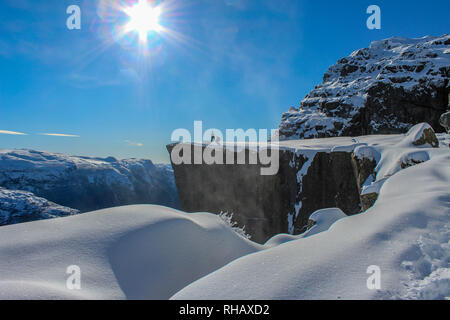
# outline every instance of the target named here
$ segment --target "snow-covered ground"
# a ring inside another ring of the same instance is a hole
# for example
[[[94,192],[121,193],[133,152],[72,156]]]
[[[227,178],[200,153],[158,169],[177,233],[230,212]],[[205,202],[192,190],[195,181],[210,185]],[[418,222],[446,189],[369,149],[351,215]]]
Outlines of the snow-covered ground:
[[[0,299],[53,299],[57,298],[78,299],[166,299],[193,281],[244,255],[257,251],[260,246],[236,234],[219,216],[203,213],[189,215],[166,207],[145,205],[114,208],[65,218],[34,222],[2,227],[0,233]],[[81,290],[70,290],[66,288],[67,267],[77,265],[81,271]]]
[[[285,299],[442,299],[450,296],[450,160],[449,135],[438,135],[441,148],[433,148],[429,145],[415,146],[411,142],[417,132],[413,131],[409,135],[375,136],[286,142],[283,146],[299,149],[309,146],[313,150],[338,147],[353,150],[364,147],[379,153],[376,181],[386,179],[379,189],[380,195],[375,205],[363,214],[346,217],[337,209],[320,210],[311,217],[316,224],[304,235],[277,235],[264,245],[256,244],[238,234],[218,216],[206,213],[189,214],[159,206],[135,206],[121,207],[57,219],[0,227],[0,298],[28,299],[71,298],[100,299]],[[81,290],[69,290],[66,286],[67,268],[73,265],[79,266],[81,271]],[[367,285],[371,265],[379,267],[381,279],[381,288],[373,291]],[[425,162],[415,161],[403,168],[401,164],[405,156],[418,152]],[[361,155],[373,154],[365,150],[360,150]],[[427,127],[423,125],[415,128],[422,131]]]

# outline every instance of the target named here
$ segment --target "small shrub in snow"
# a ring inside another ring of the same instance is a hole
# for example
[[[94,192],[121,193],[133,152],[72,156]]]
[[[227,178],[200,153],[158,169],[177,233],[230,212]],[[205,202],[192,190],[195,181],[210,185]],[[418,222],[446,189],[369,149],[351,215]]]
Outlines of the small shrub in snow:
[[[238,226],[237,222],[233,221],[233,213],[223,212],[222,211],[219,215],[220,218],[231,228],[238,234],[247,239],[251,239],[251,236],[245,232],[245,226],[241,227]]]

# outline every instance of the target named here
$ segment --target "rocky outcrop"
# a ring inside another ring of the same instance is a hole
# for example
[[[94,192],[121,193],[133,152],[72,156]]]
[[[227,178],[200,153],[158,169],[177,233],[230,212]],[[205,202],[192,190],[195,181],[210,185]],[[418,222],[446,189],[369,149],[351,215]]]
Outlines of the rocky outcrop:
[[[445,113],[440,117],[440,122],[441,126],[445,128],[448,134],[449,133],[450,135],[450,111]]]
[[[356,148],[353,154],[353,158],[355,162],[356,175],[359,177],[358,182],[360,189],[360,194],[362,211],[366,211],[374,205],[379,196],[381,188],[388,178],[399,171],[425,162],[430,159],[429,152],[423,148],[439,148],[440,144],[438,139],[432,127],[426,123],[421,123],[412,127],[400,142],[396,144],[392,150],[386,152],[386,158],[396,159],[397,165],[392,168],[377,180],[377,165],[380,160],[381,156],[373,147],[365,146]],[[414,151],[409,150],[412,146]]]
[[[187,162],[180,164],[173,163],[175,178],[179,193],[181,209],[187,212],[233,213],[233,217],[240,227],[244,226],[247,233],[257,242],[263,243],[273,236],[282,233],[300,235],[315,224],[309,216],[318,210],[328,208],[338,208],[348,215],[358,214],[371,208],[375,203],[385,182],[391,177],[400,171],[427,161],[435,148],[439,148],[439,142],[431,126],[426,123],[421,123],[411,128],[407,134],[386,136],[368,136],[353,138],[346,137],[327,139],[284,141],[275,146],[279,156],[279,169],[276,174],[267,176],[261,175],[262,164],[258,161],[254,164],[236,164],[236,159],[256,159],[257,150],[254,145],[232,151],[233,164],[226,163],[227,153],[223,150],[223,164],[206,164],[205,159],[193,165],[195,149],[200,154],[205,154],[207,144],[172,144],[167,147],[170,154],[185,147]],[[230,153],[231,147],[227,144],[219,146],[217,150],[225,149]]]
[[[0,188],[0,226],[46,219],[68,216],[78,214],[78,210],[73,209],[61,206],[39,197],[36,197],[33,193],[22,191],[13,191]]]
[[[277,175],[271,176],[261,176],[260,171],[262,165],[204,165],[184,164],[178,165],[172,164],[179,195],[181,210],[188,212],[209,212],[218,214],[225,212],[232,214],[235,221],[240,226],[244,226],[247,233],[256,241],[262,242],[268,239],[274,232],[279,233],[287,232],[287,212],[294,207],[297,187],[296,176],[296,169],[289,165],[292,158],[292,152],[280,152],[280,169]],[[246,149],[236,153],[236,158],[245,152],[245,159],[249,159],[251,150]],[[171,153],[175,145],[169,145],[167,150]],[[304,162],[302,158],[299,165]]]
[[[441,37],[426,37],[418,39],[393,38],[372,43],[369,48],[357,50],[348,57],[342,59],[325,73],[322,84],[318,86],[303,99],[299,109],[292,107],[287,113],[283,114],[280,126],[280,139],[300,139],[342,136],[355,136],[375,134],[405,133],[415,124],[427,121],[437,133],[443,131],[438,120],[447,109],[450,90],[449,80],[450,76],[450,36],[445,35]]]
[[[308,223],[309,218],[311,214],[320,209],[337,207],[348,215],[356,214],[361,212],[359,193],[356,175],[354,175],[355,169],[352,162],[352,152],[333,151],[335,152],[319,152],[315,154],[308,169],[303,168],[307,173],[301,179],[297,179],[298,189],[294,209],[291,213],[293,216],[293,225],[288,227],[288,232],[295,234],[299,234],[305,231],[305,227]],[[301,171],[303,167],[296,167],[297,170]]]
[[[219,214],[223,212],[234,213],[233,217],[239,226],[245,226],[246,231],[255,242],[263,243],[274,235],[282,233],[298,234],[306,231],[310,215],[319,209],[335,207],[350,215],[361,212],[358,186],[352,159],[352,152],[339,151],[299,150],[288,148],[280,148],[278,174],[271,176],[260,175],[262,164],[250,165],[240,165],[172,164],[179,193],[181,210],[188,212],[210,212]],[[247,148],[235,154],[236,159],[242,151],[248,160],[252,149]],[[167,146],[170,154],[176,144]],[[202,146],[202,153],[207,146]],[[194,146],[191,147],[193,155]]]
[[[69,156],[61,154],[29,150],[0,150],[0,186],[10,190],[20,190],[27,191],[60,205],[76,209],[85,212],[110,207],[132,204],[158,204],[178,208],[178,199],[172,169],[165,165],[155,165],[149,160],[134,159],[118,160],[112,157],[108,158],[96,158]]]

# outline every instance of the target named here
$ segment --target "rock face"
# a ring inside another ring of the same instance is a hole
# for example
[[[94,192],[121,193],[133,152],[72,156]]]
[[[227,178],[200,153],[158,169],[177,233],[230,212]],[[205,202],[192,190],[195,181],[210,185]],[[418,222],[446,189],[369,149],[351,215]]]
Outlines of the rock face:
[[[445,128],[448,133],[450,133],[450,111],[441,116],[440,121],[441,126]]]
[[[33,193],[22,191],[13,191],[0,188],[0,226],[26,222],[66,216],[78,214],[78,210],[73,209],[61,206],[39,197],[36,197]]]
[[[178,202],[177,191],[170,166],[162,165],[155,165],[149,160],[132,159],[124,160],[118,160],[114,158],[95,158],[68,156],[60,154],[28,150],[0,150],[0,187],[12,190],[20,190],[32,192],[37,196],[59,204],[85,212],[110,207],[132,204],[158,204],[178,208]]]
[[[233,219],[241,226],[245,226],[245,231],[256,241],[262,242],[268,239],[268,234],[272,235],[274,230],[278,230],[282,233],[287,231],[286,223],[288,210],[294,206],[296,194],[296,171],[289,164],[293,154],[282,152],[280,156],[280,169],[278,174],[274,176],[260,176],[261,165],[178,165],[172,164],[178,189],[181,209],[187,212],[209,212],[219,214],[223,212],[233,214]],[[246,149],[242,151],[248,160],[250,151]],[[167,148],[170,154],[175,145],[169,145]]]
[[[450,35],[439,37],[426,37],[418,39],[393,38],[372,43],[370,47],[355,51],[348,57],[342,59],[325,73],[322,84],[318,86],[303,99],[299,109],[293,108],[283,115],[280,127],[280,140],[291,139],[303,139],[342,136],[356,136],[374,134],[404,133],[417,123],[428,122],[436,132],[442,132],[443,128],[439,125],[439,117],[448,110],[450,87],[449,83],[450,73]]]
[[[234,213],[233,217],[240,226],[245,226],[245,230],[255,242],[263,243],[273,236],[282,233],[298,234],[306,230],[310,215],[318,209],[334,207],[339,208],[347,214],[355,214],[360,212],[360,203],[359,192],[351,152],[336,151],[332,152],[309,151],[303,152],[288,148],[281,148],[280,153],[279,170],[277,174],[272,176],[264,176],[260,174],[261,164],[253,165],[223,165],[189,164],[173,165],[176,183],[179,191],[180,204],[182,211],[193,212],[210,212],[219,214],[223,212]],[[250,148],[245,150],[246,159],[249,159]],[[169,145],[167,150],[171,153],[175,145]]]
[[[174,150],[180,150],[179,146],[188,146],[184,164],[172,164],[179,193],[181,209],[187,212],[233,213],[233,217],[240,227],[245,226],[245,230],[255,242],[263,243],[272,237],[281,233],[300,235],[313,226],[311,215],[318,210],[329,208],[338,208],[347,215],[357,214],[367,210],[375,204],[385,182],[398,172],[430,160],[430,153],[441,147],[438,138],[429,124],[421,123],[412,127],[407,134],[378,136],[346,137],[319,139],[282,141],[276,146],[279,156],[279,169],[276,174],[267,176],[261,175],[262,164],[258,162],[254,164],[231,164],[226,162],[227,155],[223,150],[223,164],[207,164],[204,160],[194,165],[194,149],[205,153],[207,144],[172,144],[166,147],[170,154],[178,154]],[[250,159],[255,152],[255,145],[232,151],[232,159]],[[230,145],[222,145],[218,147],[230,150]]]

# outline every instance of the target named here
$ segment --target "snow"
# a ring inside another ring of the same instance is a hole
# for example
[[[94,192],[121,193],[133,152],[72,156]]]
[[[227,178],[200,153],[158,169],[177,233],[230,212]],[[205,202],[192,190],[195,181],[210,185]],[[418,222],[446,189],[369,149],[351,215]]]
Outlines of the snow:
[[[110,209],[64,218],[0,227],[0,299],[49,299],[53,298],[86,299],[166,299],[191,282],[242,256],[259,250],[260,246],[238,235],[218,216],[206,213],[188,214],[164,207],[144,205]],[[66,268],[74,264],[81,268],[81,291],[66,289]]]
[[[387,177],[382,179],[381,179],[372,183],[368,185],[365,184],[365,185],[362,190],[361,195],[367,195],[373,193],[379,194],[382,187],[389,177]]]
[[[315,225],[310,229],[300,236],[300,238],[306,238],[323,232],[328,230],[333,224],[339,220],[347,217],[347,215],[338,208],[331,208],[319,210],[312,214],[309,219],[315,222]]]
[[[450,149],[445,143],[450,140],[450,135],[439,134],[440,148],[411,145],[411,135],[385,135],[292,141],[282,141],[281,148],[290,148],[308,160],[318,152],[329,152],[333,150],[353,150],[356,156],[373,159],[377,162],[375,183],[366,187],[365,192],[374,191],[380,195],[374,206],[362,214],[347,217],[339,209],[333,208],[318,211],[310,217],[316,223],[302,235],[279,234],[260,246],[234,231],[228,218],[206,213],[189,214],[164,207],[144,205],[113,208],[61,218],[0,227],[0,299],[203,299],[444,299],[450,296],[450,221]],[[82,271],[81,290],[67,290],[66,285],[66,268],[77,264]],[[381,273],[381,290],[372,290],[367,287],[368,271],[369,266],[379,266]],[[300,177],[308,171],[308,164],[299,171]]]
[[[191,284],[172,297],[174,299],[400,299],[407,299],[421,297],[441,298],[450,296],[448,281],[449,262],[448,257],[448,225],[450,194],[450,153],[446,152],[425,163],[402,171],[390,178],[384,185],[379,199],[375,205],[365,213],[338,220],[328,231],[309,237],[291,241],[251,255],[246,256]],[[369,290],[366,284],[368,278],[367,269],[374,265],[381,267],[381,290]],[[424,252],[420,248],[419,241],[430,234],[436,234],[431,247]],[[421,272],[414,273],[403,266],[406,262]],[[435,257],[428,255],[435,252]]]
[[[367,159],[369,160],[378,162],[380,159],[380,153],[375,149],[366,145],[362,145],[355,148],[353,152],[356,158],[360,159]]]

